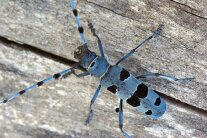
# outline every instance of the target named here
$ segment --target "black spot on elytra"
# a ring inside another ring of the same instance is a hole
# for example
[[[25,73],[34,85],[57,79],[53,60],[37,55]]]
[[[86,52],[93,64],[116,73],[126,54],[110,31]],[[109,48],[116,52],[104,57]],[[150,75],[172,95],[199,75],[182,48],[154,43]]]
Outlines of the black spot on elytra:
[[[54,73],[53,78],[57,79],[62,75],[59,73],[56,74],[55,75]]]
[[[23,90],[18,93],[21,95],[25,93],[27,91]]]
[[[140,101],[138,97],[138,92],[136,91],[128,100],[127,98],[127,103],[133,106],[134,107],[140,106]]]
[[[94,61],[91,65],[92,68],[95,64],[95,63]]]
[[[39,86],[43,85],[43,83],[45,82],[41,81],[36,84]]]
[[[154,104],[154,105],[159,106],[161,102],[160,96],[159,98],[157,98]]]
[[[120,74],[120,80],[123,81],[129,77],[130,75],[130,73],[124,69],[123,68]]]
[[[79,26],[81,27],[78,27],[79,32],[81,33],[85,32],[84,31],[83,27]]]
[[[117,86],[113,85],[107,88],[107,90],[108,90],[115,94],[117,89]]]
[[[77,9],[75,9],[74,8],[73,13],[76,17],[78,14],[78,13]]]
[[[148,111],[144,113],[147,115],[151,115],[152,113],[151,109],[150,111],[149,109]]]
[[[135,93],[137,92],[137,96],[140,98],[145,98],[148,94],[148,88],[145,84],[141,83],[140,86],[139,84]]]
[[[145,98],[147,96],[148,92],[148,87],[142,83],[141,84],[137,86],[137,89],[132,96],[128,99],[127,98],[127,103],[133,106],[134,107],[140,106],[140,99],[138,98]]]

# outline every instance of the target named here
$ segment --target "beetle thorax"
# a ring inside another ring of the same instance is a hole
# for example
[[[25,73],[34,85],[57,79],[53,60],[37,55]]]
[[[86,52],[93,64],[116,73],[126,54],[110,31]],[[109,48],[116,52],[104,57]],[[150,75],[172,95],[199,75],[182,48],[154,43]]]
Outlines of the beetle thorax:
[[[98,56],[97,56],[90,64],[87,70],[88,70],[88,71],[92,76],[99,77],[99,78],[103,76],[107,71],[110,65],[109,64],[107,60],[106,59],[106,58]]]

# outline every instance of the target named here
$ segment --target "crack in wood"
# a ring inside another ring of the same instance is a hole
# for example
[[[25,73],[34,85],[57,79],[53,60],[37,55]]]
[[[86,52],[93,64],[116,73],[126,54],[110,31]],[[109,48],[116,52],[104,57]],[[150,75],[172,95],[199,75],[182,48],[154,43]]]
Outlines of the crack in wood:
[[[0,43],[3,43],[4,45],[14,49],[21,50],[29,51],[36,54],[46,58],[48,58],[57,62],[71,66],[78,62],[70,60],[67,59],[59,56],[42,50],[30,45],[26,44],[20,44],[14,41],[10,40],[7,38],[0,36]],[[185,109],[189,111],[192,111],[205,117],[207,117],[207,111],[205,110],[194,106],[183,102],[172,97],[168,96],[165,94],[158,92],[157,93],[159,94],[168,102],[178,106]],[[83,68],[82,70],[84,70]]]
[[[192,12],[194,11],[199,12],[199,10],[193,8],[185,4],[177,2],[178,1],[170,0],[172,2],[176,3],[178,5],[182,5],[184,7],[188,7],[186,8],[190,9],[190,11],[180,7],[175,7],[187,13],[199,18],[207,20],[207,18],[199,15],[195,13]]]
[[[172,2],[176,3],[176,4],[184,6],[188,8],[192,11],[196,11],[199,12],[199,10],[197,9],[195,9],[191,7],[188,5],[181,3],[178,2],[173,0],[169,0]],[[203,19],[207,20],[207,18],[196,14],[194,13],[179,7],[176,7],[184,11],[185,12],[197,17]]]
[[[54,54],[46,51],[44,51],[31,45],[25,44],[26,43],[21,43],[21,44],[12,40],[2,36],[0,36],[0,43],[2,43],[9,47],[14,49],[21,50],[29,51],[36,54],[46,58],[51,59],[57,62],[67,65],[71,66],[75,64],[76,62],[77,64],[77,62],[70,60],[69,60],[65,58]]]
[[[109,8],[103,6],[96,3],[85,0],[87,3],[91,3],[91,4],[95,5],[104,9],[106,9],[118,15],[128,19],[132,19],[131,20],[139,22],[140,21],[136,20],[135,19],[128,16],[126,16],[122,14],[118,13],[114,11]],[[199,18],[207,20],[207,18],[202,16],[200,16],[194,13],[188,11],[181,8],[177,7],[178,8],[181,10],[183,10],[183,11],[188,13]],[[173,0],[170,0],[170,1],[184,6],[188,7],[188,8],[193,10],[198,11],[197,9],[193,9],[193,8],[187,5],[177,2]],[[144,29],[140,28],[138,28],[142,30]]]

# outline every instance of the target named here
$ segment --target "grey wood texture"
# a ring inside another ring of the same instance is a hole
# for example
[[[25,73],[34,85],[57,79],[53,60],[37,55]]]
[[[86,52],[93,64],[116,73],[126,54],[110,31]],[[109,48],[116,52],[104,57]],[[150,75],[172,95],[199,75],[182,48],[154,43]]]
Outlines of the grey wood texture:
[[[206,116],[207,104],[207,53],[206,43],[207,23],[207,1],[185,0],[180,1],[166,0],[153,1],[149,0],[112,0],[108,1],[104,0],[78,0],[77,5],[81,22],[85,30],[85,34],[90,48],[98,53],[98,49],[95,38],[92,35],[87,25],[87,19],[92,22],[105,47],[105,51],[112,64],[134,47],[141,40],[145,38],[161,24],[165,25],[161,36],[152,40],[146,45],[142,47],[129,59],[120,65],[136,75],[151,72],[158,72],[180,77],[195,77],[195,80],[191,82],[171,82],[159,79],[155,79],[145,82],[151,87],[172,98],[175,102],[168,102],[168,109],[165,115],[158,120],[150,120],[127,105],[125,105],[125,128],[135,137],[207,137],[207,132],[206,128],[207,122]],[[69,67],[61,62],[46,58],[44,55],[40,56],[36,53],[25,50],[29,47],[36,48],[51,54],[68,59],[68,62],[77,62],[73,57],[73,53],[76,48],[81,45],[80,39],[68,1],[30,0],[0,0],[0,33],[1,39],[5,38],[14,41],[19,44],[11,44],[1,41],[0,68],[1,75],[0,92],[2,98],[6,97],[19,90],[31,84],[57,72]],[[88,77],[81,79],[70,76],[65,80],[54,82],[35,90],[0,108],[0,123],[1,137],[117,137],[121,137],[118,127],[118,114],[114,112],[115,107],[118,106],[118,101],[115,96],[111,94],[104,89],[97,103],[94,119],[89,129],[83,125],[87,113],[90,100],[98,84],[98,79]],[[182,106],[176,102],[177,99],[188,106]],[[19,51],[19,45],[22,45]]]

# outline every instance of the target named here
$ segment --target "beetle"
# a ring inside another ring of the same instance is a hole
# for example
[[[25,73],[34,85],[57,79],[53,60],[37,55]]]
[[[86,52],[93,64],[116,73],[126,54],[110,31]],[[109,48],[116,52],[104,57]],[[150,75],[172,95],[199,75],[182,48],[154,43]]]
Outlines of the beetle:
[[[80,78],[86,76],[90,75],[96,77],[100,79],[100,83],[96,90],[94,95],[92,99],[91,99],[88,116],[86,120],[86,124],[89,124],[93,116],[93,112],[92,108],[97,98],[100,93],[102,87],[104,87],[109,91],[117,96],[120,100],[119,104],[119,108],[117,108],[117,112],[119,112],[119,127],[121,131],[125,137],[129,138],[131,137],[123,128],[123,101],[125,101],[137,110],[143,113],[149,117],[155,119],[161,117],[165,113],[166,109],[166,104],[163,98],[160,97],[156,92],[156,91],[146,86],[140,79],[145,78],[158,77],[174,81],[183,80],[190,80],[193,78],[177,78],[167,75],[158,73],[154,73],[138,76],[134,76],[125,69],[119,66],[119,64],[129,58],[138,48],[146,43],[153,38],[160,36],[162,29],[163,25],[161,25],[148,37],[139,43],[139,44],[120,59],[113,65],[110,65],[106,58],[101,40],[96,33],[92,23],[89,22],[89,27],[92,33],[96,38],[98,42],[99,52],[100,50],[100,55],[97,54],[89,49],[86,42],[83,28],[78,17],[78,12],[76,8],[73,0],[70,0],[70,5],[72,9],[77,26],[82,42],[82,46],[79,46],[74,53],[74,57],[80,61],[71,68],[67,69],[55,74],[54,75],[36,83],[20,91],[14,95],[4,100],[0,101],[0,104],[6,103],[24,94],[37,87],[41,86],[46,83],[53,80],[67,77],[72,74]],[[80,74],[76,74],[75,70],[79,69],[83,67],[86,71]]]

